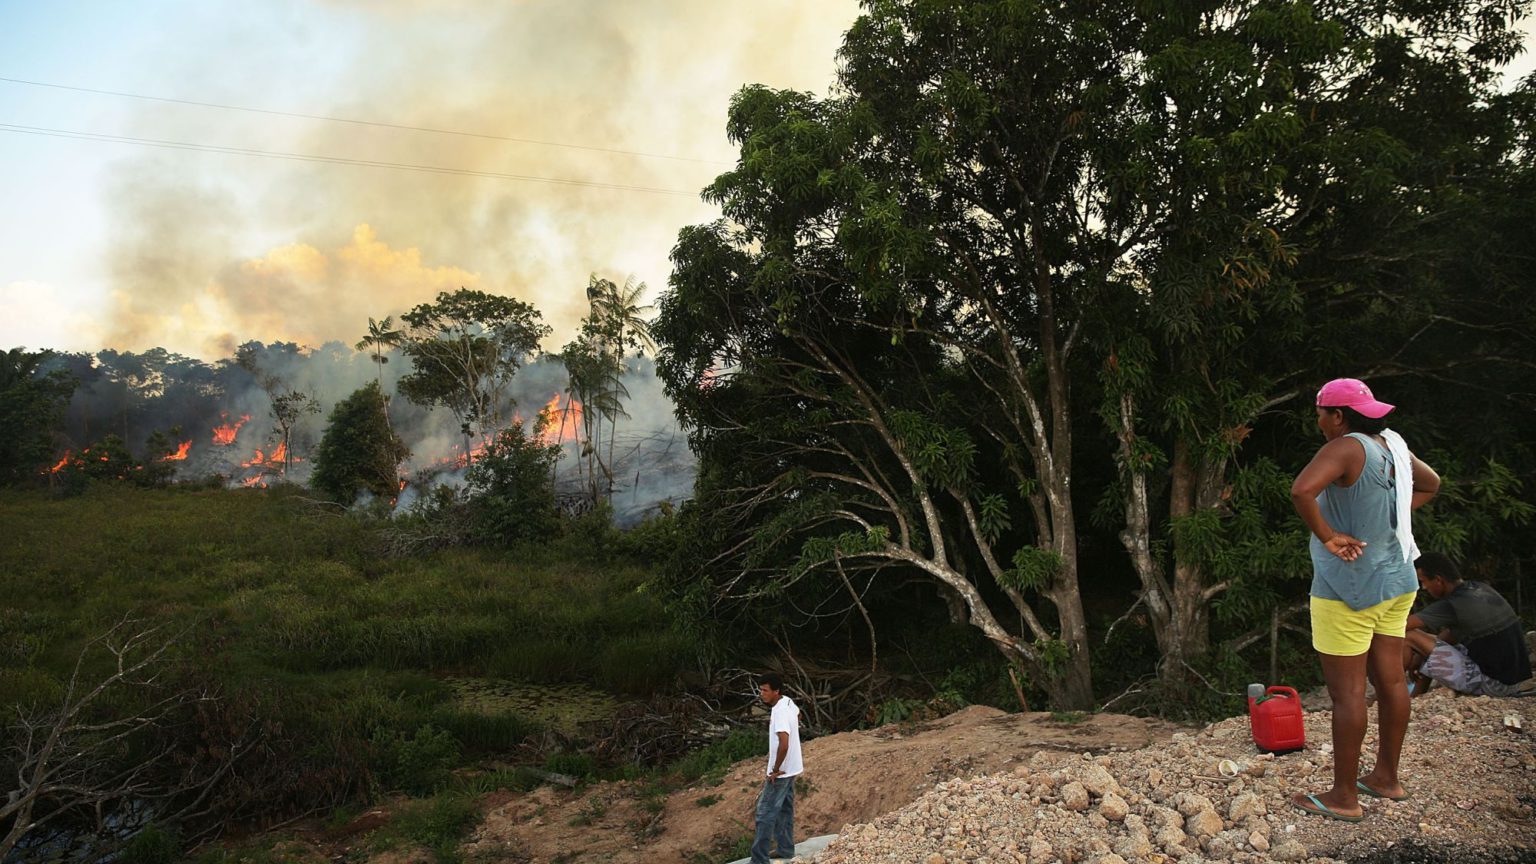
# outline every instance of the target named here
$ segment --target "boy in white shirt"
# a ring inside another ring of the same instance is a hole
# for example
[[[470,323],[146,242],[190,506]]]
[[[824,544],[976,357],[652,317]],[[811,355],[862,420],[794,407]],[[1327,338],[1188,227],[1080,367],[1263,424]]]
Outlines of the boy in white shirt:
[[[775,848],[771,858],[789,859],[794,857],[793,825],[793,804],[794,780],[803,770],[798,726],[799,710],[790,698],[782,693],[782,682],[778,674],[768,673],[758,678],[760,699],[771,709],[769,728],[769,756],[765,783],[756,805],[756,831],[750,855],[752,864],[770,864],[770,848]]]

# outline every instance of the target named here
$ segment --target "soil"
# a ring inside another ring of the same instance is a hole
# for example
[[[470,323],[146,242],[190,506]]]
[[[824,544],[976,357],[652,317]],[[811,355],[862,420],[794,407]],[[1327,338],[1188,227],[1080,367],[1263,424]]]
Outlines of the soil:
[[[804,757],[808,769],[796,795],[796,835],[801,838],[837,832],[847,824],[867,821],[909,804],[947,780],[1010,770],[1039,751],[1072,755],[1136,750],[1168,739],[1181,728],[1159,720],[1113,715],[1008,714],[992,708],[973,706],[926,725],[889,725],[875,730],[840,733],[804,742]],[[733,853],[744,854],[737,844],[752,833],[753,809],[766,765],[766,730],[763,760],[738,763],[718,786],[696,785],[662,798],[648,798],[642,788],[630,783],[602,783],[578,793],[544,788],[490,810],[473,840],[461,850],[468,861],[576,862],[724,862]]]
[[[1244,716],[1197,729],[1122,715],[1009,714],[975,706],[930,723],[895,725],[810,739],[804,746],[807,771],[797,788],[796,837],[840,834],[814,864],[959,864],[1092,864],[1304,861],[1308,862],[1522,864],[1536,858],[1536,701],[1462,697],[1439,688],[1413,701],[1413,717],[1402,761],[1402,780],[1411,797],[1397,802],[1361,797],[1367,813],[1361,823],[1344,823],[1302,813],[1287,803],[1295,791],[1322,792],[1331,783],[1330,713],[1311,709],[1306,716],[1307,750],[1279,756],[1258,752]],[[655,787],[627,782],[486,796],[484,822],[460,849],[464,862],[720,864],[744,854],[766,757],[736,764],[717,785],[702,783],[665,794]],[[343,829],[322,842],[294,844],[284,860],[354,861],[366,838]],[[370,864],[426,864],[435,858],[424,850],[397,850],[371,858]],[[386,809],[359,816],[371,828],[390,817]],[[1376,744],[1373,719],[1364,747],[1368,766]],[[1237,777],[1221,776],[1222,759],[1236,763]],[[1524,732],[1505,725],[1514,714]]]

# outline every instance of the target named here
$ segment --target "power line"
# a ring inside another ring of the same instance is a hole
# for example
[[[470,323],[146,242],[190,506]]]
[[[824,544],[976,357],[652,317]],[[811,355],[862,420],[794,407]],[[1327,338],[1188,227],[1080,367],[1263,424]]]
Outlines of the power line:
[[[732,163],[716,160],[553,141],[393,123],[225,104],[74,86],[6,77],[0,77],[0,82],[143,100],[210,108],[391,129],[411,131],[599,152],[637,157],[720,165],[728,165]]]
[[[556,178],[430,165],[403,163],[234,147],[124,136],[0,123],[0,132],[4,132],[114,143],[123,143],[161,148],[262,157],[298,161],[415,171],[419,172],[533,182],[678,196],[693,196],[698,193],[692,191],[565,178]]]

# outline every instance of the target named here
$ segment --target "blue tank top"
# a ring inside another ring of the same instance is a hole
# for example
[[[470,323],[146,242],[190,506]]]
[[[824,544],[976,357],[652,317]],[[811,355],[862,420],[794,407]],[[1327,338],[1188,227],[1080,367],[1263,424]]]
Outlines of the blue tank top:
[[[1366,542],[1361,557],[1348,563],[1331,553],[1315,535],[1311,536],[1310,551],[1314,572],[1310,593],[1314,597],[1341,601],[1357,611],[1417,590],[1417,579],[1412,563],[1405,561],[1396,533],[1395,483],[1391,455],[1368,435],[1351,433],[1347,436],[1358,440],[1365,451],[1365,464],[1357,481],[1349,487],[1330,485],[1316,497],[1324,518],[1334,529]]]

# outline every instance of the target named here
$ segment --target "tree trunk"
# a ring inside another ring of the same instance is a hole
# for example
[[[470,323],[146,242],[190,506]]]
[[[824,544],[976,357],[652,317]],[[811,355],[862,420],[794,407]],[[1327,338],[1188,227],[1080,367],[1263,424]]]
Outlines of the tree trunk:
[[[1204,658],[1210,649],[1210,632],[1209,603],[1224,586],[1209,586],[1206,571],[1175,538],[1173,545],[1174,567],[1170,615],[1159,641],[1164,657],[1160,674],[1166,684],[1186,685],[1190,679],[1188,664]],[[1210,461],[1193,456],[1188,438],[1180,434],[1175,440],[1170,493],[1170,519],[1175,520],[1218,505],[1222,481],[1225,475],[1225,460]]]

